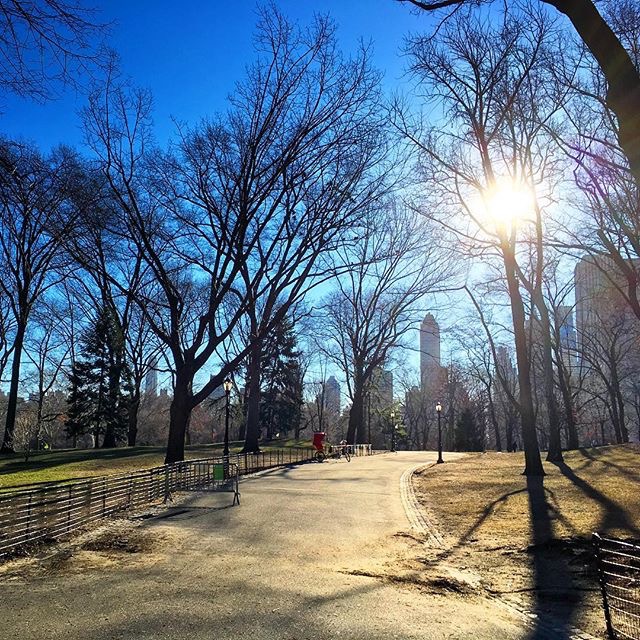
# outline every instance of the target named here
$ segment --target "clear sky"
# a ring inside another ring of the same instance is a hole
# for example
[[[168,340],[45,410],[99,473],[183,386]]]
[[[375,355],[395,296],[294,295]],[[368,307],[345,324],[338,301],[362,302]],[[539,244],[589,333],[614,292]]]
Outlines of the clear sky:
[[[169,138],[173,131],[172,117],[190,123],[224,108],[224,101],[238,79],[242,79],[245,65],[253,59],[252,36],[257,18],[256,11],[257,3],[252,0],[200,0],[180,3],[172,0],[85,0],[100,11],[98,20],[113,23],[107,42],[120,54],[123,73],[136,84],[150,89],[154,95],[156,133],[160,142]],[[330,14],[337,23],[341,48],[347,52],[355,50],[360,38],[373,42],[375,65],[385,73],[385,86],[392,92],[402,80],[404,63],[399,54],[405,34],[426,30],[433,18],[425,13],[415,13],[406,5],[393,0],[276,0],[275,4],[285,15],[304,24],[309,22],[315,12]],[[3,135],[35,141],[44,151],[61,142],[78,146],[82,140],[77,113],[85,98],[69,90],[55,101],[42,105],[14,97],[5,98],[0,119],[0,131]]]

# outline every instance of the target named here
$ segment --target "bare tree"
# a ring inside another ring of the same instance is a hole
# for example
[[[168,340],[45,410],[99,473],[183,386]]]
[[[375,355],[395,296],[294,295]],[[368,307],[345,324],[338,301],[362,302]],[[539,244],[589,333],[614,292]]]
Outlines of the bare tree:
[[[636,180],[640,180],[640,74],[628,50],[610,26],[615,23],[609,17],[609,23],[599,12],[593,0],[541,0],[541,2],[556,9],[570,20],[577,33],[592,54],[606,81],[606,90],[605,101],[607,106],[616,117],[618,124],[617,138]],[[465,5],[470,6],[477,4],[471,0],[398,0],[410,4],[423,10],[430,11],[446,8],[456,9]],[[621,14],[619,3],[610,3],[615,9],[610,15]]]
[[[0,145],[0,258],[5,276],[0,281],[0,289],[9,304],[15,325],[15,330],[12,336],[12,368],[2,451],[11,451],[20,376],[21,363],[28,322],[34,305],[45,292],[59,281],[60,251],[62,240],[72,224],[73,215],[68,205],[70,189],[75,177],[75,162],[73,156],[65,150],[58,151],[50,158],[43,158],[33,149],[21,144],[2,141]]]
[[[65,83],[78,86],[78,78],[89,72],[105,59],[99,40],[108,27],[96,20],[96,11],[77,1],[51,0],[24,1],[20,0],[3,0],[0,4],[0,88],[18,95],[42,100],[51,99],[54,85]]]
[[[324,257],[349,240],[348,232],[386,191],[387,153],[383,119],[379,112],[379,77],[369,66],[367,50],[347,61],[336,50],[333,24],[319,17],[309,29],[295,29],[276,10],[264,10],[256,39],[260,57],[233,95],[228,113],[182,134],[181,144],[169,154],[150,153],[149,96],[139,92],[132,95],[107,85],[107,91],[93,96],[85,118],[91,141],[128,228],[128,240],[143,252],[148,275],[145,298],[139,301],[146,318],[171,358],[175,384],[166,462],[181,460],[190,412],[248,357],[250,368],[258,362],[263,340],[293,305],[331,273]],[[250,341],[234,351],[229,348],[239,322],[250,318]],[[245,450],[258,449],[258,431],[255,410],[249,409]],[[194,379],[205,366],[219,369],[200,389],[194,389]],[[258,391],[249,389],[249,403],[256,403]]]
[[[43,434],[50,439],[49,446],[55,434],[52,425],[61,426],[64,406],[53,392],[59,381],[69,353],[69,347],[61,330],[64,320],[64,309],[52,299],[40,301],[34,312],[25,344],[25,353],[32,370],[31,379],[34,391],[30,403],[29,418],[22,421],[23,430],[28,425],[28,437],[22,444],[26,460],[28,458],[32,441],[38,445]]]
[[[347,274],[343,275],[319,312],[319,320],[324,330],[324,352],[343,371],[351,404],[347,437],[349,443],[366,442],[367,438],[364,417],[365,394],[371,383],[376,370],[386,363],[392,351],[401,344],[405,335],[415,324],[426,295],[446,286],[451,269],[438,245],[438,241],[414,214],[399,208],[390,207],[379,212],[357,245],[343,253],[343,263],[355,265]]]
[[[543,212],[545,197],[545,184],[552,180],[557,163],[553,156],[554,144],[543,128],[561,108],[562,93],[548,88],[546,60],[553,52],[554,26],[543,14],[532,11],[525,18],[505,12],[502,23],[494,26],[474,15],[463,12],[448,21],[435,37],[414,37],[409,46],[413,72],[449,117],[449,123],[425,129],[421,122],[412,122],[400,108],[396,112],[396,125],[421,154],[422,178],[434,185],[422,208],[454,235],[456,245],[472,257],[478,256],[495,270],[500,263],[510,303],[519,379],[519,402],[527,475],[543,475],[536,436],[535,415],[531,379],[531,364],[526,329],[527,295],[541,318],[545,388],[554,387],[549,316],[543,293],[543,277],[545,266]],[[546,394],[551,437],[548,459],[559,460],[562,456],[559,435],[559,424],[555,395]]]

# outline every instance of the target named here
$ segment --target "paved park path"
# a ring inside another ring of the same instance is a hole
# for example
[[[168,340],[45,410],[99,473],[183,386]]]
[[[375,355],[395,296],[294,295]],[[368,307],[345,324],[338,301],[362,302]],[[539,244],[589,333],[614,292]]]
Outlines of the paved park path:
[[[184,640],[250,639],[255,640],[465,638],[477,640],[524,639],[529,636],[522,617],[481,596],[448,593],[393,580],[394,569],[420,546],[408,537],[411,526],[400,491],[400,480],[406,469],[434,461],[433,454],[404,452],[384,455],[274,470],[241,482],[242,506],[230,508],[231,495],[194,494],[156,517],[145,520],[140,529],[151,545],[147,553],[100,553],[78,549],[55,562],[25,564],[20,571],[0,573],[0,639],[45,640],[169,639]]]

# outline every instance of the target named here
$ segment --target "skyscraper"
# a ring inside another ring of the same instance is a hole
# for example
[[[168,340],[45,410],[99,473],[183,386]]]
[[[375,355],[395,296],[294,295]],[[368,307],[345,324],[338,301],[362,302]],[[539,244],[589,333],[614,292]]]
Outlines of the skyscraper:
[[[576,339],[576,332],[573,319],[572,307],[568,305],[559,305],[556,311],[556,321],[559,327],[560,344],[563,363],[568,371],[572,371],[577,366],[576,357],[576,350],[577,346]]]
[[[423,389],[428,387],[433,389],[439,384],[441,376],[440,349],[440,333],[439,326],[433,315],[429,313],[425,317],[422,322],[420,328],[420,358],[421,382]]]
[[[145,394],[148,396],[157,396],[158,391],[157,370],[158,362],[156,358],[155,358],[149,363],[149,367],[145,377]]]
[[[340,385],[334,376],[330,376],[326,381],[324,387],[324,402],[325,410],[330,417],[334,420],[340,415]]]
[[[582,347],[584,341],[588,339],[591,333],[600,331],[605,327],[629,318],[633,315],[621,291],[626,289],[628,285],[624,277],[611,259],[605,256],[592,257],[588,256],[579,260],[575,268],[574,275],[576,310],[575,324],[578,347]],[[631,325],[636,324],[636,319],[631,319]]]

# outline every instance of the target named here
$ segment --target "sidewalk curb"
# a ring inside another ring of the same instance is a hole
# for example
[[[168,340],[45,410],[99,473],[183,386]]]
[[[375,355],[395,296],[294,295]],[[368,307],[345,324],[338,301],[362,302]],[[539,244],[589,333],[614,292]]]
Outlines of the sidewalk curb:
[[[419,464],[409,468],[403,473],[400,479],[400,490],[402,503],[406,514],[412,529],[428,537],[428,541],[434,546],[444,549],[446,546],[443,538],[434,525],[429,519],[426,513],[421,509],[413,488],[412,479],[414,473],[420,470],[425,470],[430,468],[436,464],[434,463],[428,464]]]

